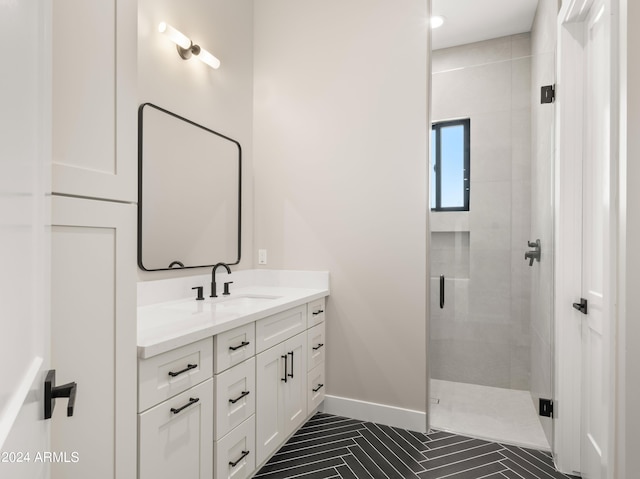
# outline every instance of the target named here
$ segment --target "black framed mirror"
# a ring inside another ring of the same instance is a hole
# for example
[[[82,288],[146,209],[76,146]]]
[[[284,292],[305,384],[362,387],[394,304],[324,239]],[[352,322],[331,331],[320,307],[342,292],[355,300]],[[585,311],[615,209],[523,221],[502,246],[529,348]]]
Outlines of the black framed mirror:
[[[241,146],[237,141],[151,103],[143,103],[138,110],[138,264],[141,269],[150,271],[211,266],[219,262],[239,264],[241,253]]]

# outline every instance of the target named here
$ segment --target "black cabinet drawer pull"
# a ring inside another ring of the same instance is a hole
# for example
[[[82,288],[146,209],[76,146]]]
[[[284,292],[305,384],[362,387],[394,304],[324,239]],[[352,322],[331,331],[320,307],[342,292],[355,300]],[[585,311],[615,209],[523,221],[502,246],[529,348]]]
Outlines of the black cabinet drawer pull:
[[[179,408],[171,408],[170,410],[173,414],[177,414],[179,413],[186,408],[198,402],[199,402],[199,398],[189,398],[189,403]]]
[[[176,372],[168,372],[168,375],[172,377],[175,377],[188,371],[192,369],[194,369],[198,367],[197,364],[188,364],[188,366],[184,369],[180,371]]]
[[[445,304],[445,276],[441,274],[440,279],[440,309],[443,309]]]
[[[312,315],[316,315],[320,314],[324,312],[324,310],[316,310],[318,311],[312,312]]]
[[[250,394],[250,391],[243,391],[240,396],[234,399],[229,399],[229,401],[230,403],[234,404],[244,397]]]
[[[234,467],[248,455],[249,455],[250,451],[242,451],[242,455],[235,461],[231,461],[229,462],[229,466]]]
[[[324,343],[319,343],[316,347],[312,347],[312,349],[316,351],[323,347],[324,345]]]
[[[291,356],[291,372],[289,375],[289,377],[293,378],[294,376],[293,366],[294,364],[294,352],[292,351],[287,354]]]
[[[240,345],[232,347],[229,347],[229,350],[234,351],[238,350],[239,349],[249,345],[251,343],[247,341],[243,341]]]
[[[287,379],[288,375],[287,370],[288,372],[287,365],[288,367],[287,360],[287,355],[282,355],[281,358],[284,359],[285,370],[284,373],[284,378],[282,378],[280,379],[286,383],[287,383]]]
[[[325,385],[323,384],[318,384],[318,386],[317,387],[312,389],[313,392],[317,392]]]

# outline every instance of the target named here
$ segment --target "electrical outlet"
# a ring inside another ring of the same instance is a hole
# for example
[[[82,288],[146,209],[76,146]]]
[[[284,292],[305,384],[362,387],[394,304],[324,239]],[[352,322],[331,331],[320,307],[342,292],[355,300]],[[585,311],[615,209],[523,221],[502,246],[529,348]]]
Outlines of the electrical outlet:
[[[261,265],[266,265],[267,263],[267,250],[265,249],[259,249],[258,252],[258,264]]]

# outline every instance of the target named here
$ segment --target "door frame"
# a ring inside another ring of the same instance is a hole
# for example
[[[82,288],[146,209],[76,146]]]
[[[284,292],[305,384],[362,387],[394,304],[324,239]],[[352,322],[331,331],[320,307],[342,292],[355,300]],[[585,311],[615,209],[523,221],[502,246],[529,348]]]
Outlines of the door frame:
[[[554,419],[554,459],[559,470],[568,474],[580,470],[581,440],[581,321],[581,314],[573,310],[571,304],[580,298],[582,278],[582,180],[584,108],[584,87],[583,83],[584,61],[584,22],[593,0],[573,0],[564,2],[558,16],[557,85],[555,165],[555,248],[556,254],[554,316],[555,350],[555,402],[558,410]],[[605,349],[609,381],[607,387],[608,404],[606,461],[608,465],[607,476],[613,478],[616,400],[616,353],[617,307],[616,300],[619,193],[618,180],[619,90],[618,73],[618,2],[607,0],[611,10],[611,60],[610,121],[610,220],[605,263],[609,265],[609,271],[605,273],[605,286],[609,294],[607,314],[611,321]]]

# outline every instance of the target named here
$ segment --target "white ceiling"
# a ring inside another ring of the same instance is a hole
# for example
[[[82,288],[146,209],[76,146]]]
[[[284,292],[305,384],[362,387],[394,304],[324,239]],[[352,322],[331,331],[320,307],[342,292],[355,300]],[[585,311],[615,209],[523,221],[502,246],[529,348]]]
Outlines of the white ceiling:
[[[432,14],[445,17],[445,24],[432,32],[433,49],[445,48],[530,31],[533,22],[538,0],[432,0]]]

